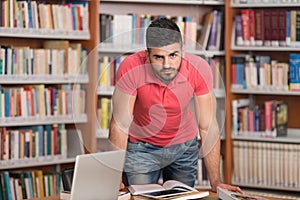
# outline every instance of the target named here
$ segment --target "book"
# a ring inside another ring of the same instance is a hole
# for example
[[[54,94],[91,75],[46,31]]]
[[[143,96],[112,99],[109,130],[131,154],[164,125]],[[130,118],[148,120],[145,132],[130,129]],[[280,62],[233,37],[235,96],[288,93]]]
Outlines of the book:
[[[203,17],[202,28],[201,33],[198,39],[198,42],[200,46],[199,48],[202,49],[206,49],[209,37],[211,27],[212,23],[213,16],[213,12],[210,12],[204,15],[206,16]]]
[[[217,50],[216,44],[217,42],[217,36],[218,22],[218,18],[219,12],[218,10],[214,10],[213,12],[212,21],[210,32],[209,38],[207,46],[208,51],[209,50]]]
[[[234,18],[234,25],[235,29],[234,27],[235,35],[235,42],[237,46],[241,46],[244,45],[243,31],[242,24],[242,16],[240,15],[236,15]]]
[[[254,11],[255,19],[255,46],[261,46],[263,45],[264,37],[264,11],[263,9],[259,9]]]
[[[276,101],[278,102],[275,102],[274,109],[273,109],[275,113],[275,133],[272,137],[285,136],[287,135],[288,117],[288,106],[287,102],[280,101]]]
[[[250,10],[248,9],[243,9],[241,10],[242,26],[242,34],[244,42],[245,47],[246,46],[250,46],[250,21],[249,14]]]
[[[254,196],[246,194],[242,194],[240,193],[234,192],[218,187],[217,188],[217,194],[219,199],[224,200],[238,200],[243,199],[260,200],[266,200],[266,199],[262,197]]]
[[[197,199],[201,199],[205,197],[209,196],[209,192],[207,191],[199,191],[197,192],[192,192],[181,194],[174,195],[161,197],[149,196],[143,195],[145,196],[140,195],[136,195],[131,197],[131,199],[138,200],[147,200],[152,199],[169,200],[186,200]],[[169,191],[170,190],[165,190],[165,191]],[[164,191],[160,191],[163,192],[165,192]],[[120,200],[120,198],[117,199]],[[158,193],[160,192],[155,192]]]
[[[139,195],[141,194],[153,192],[166,190],[175,189],[182,189],[190,191],[197,192],[197,190],[181,182],[174,180],[170,180],[165,182],[161,185],[159,184],[148,184],[134,185],[130,185],[128,188],[128,189],[132,195]]]

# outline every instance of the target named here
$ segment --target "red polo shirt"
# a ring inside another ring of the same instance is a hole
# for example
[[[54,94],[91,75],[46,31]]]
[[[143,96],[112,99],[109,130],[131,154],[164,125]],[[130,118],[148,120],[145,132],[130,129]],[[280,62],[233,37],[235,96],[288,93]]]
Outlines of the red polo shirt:
[[[136,96],[136,100],[133,113],[133,121],[130,126],[129,131],[129,137],[132,142],[142,141],[159,146],[167,146],[182,143],[196,137],[198,133],[198,128],[192,112],[190,103],[193,99],[194,95],[200,95],[209,93],[213,85],[213,79],[211,69],[208,63],[200,57],[189,53],[185,53],[177,76],[167,85],[160,81],[153,73],[151,66],[147,60],[145,51],[141,51],[127,57],[121,64],[118,70],[116,78],[117,82],[116,87],[125,93]]]

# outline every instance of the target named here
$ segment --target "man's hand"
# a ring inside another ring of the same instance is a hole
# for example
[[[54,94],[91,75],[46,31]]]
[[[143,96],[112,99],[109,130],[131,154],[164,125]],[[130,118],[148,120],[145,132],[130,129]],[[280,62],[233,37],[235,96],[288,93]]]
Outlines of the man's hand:
[[[120,185],[119,190],[121,190],[125,188],[125,186],[123,182],[121,181],[120,180]]]
[[[246,193],[237,186],[230,185],[222,183],[220,183],[218,184],[214,187],[213,186],[212,191],[216,192],[216,190],[217,186],[230,191],[237,192],[242,194]]]

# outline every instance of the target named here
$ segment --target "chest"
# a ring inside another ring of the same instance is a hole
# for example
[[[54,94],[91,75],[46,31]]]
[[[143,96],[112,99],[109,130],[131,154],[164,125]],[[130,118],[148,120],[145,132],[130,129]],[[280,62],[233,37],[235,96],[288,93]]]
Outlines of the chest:
[[[136,102],[139,108],[145,110],[149,110],[153,105],[158,106],[164,109],[167,113],[172,114],[176,114],[183,111],[188,107],[189,103],[193,97],[194,91],[190,84],[186,83],[181,83],[183,84],[178,84],[173,86],[169,86],[153,84],[146,84],[143,86],[138,88],[137,93],[137,97]]]

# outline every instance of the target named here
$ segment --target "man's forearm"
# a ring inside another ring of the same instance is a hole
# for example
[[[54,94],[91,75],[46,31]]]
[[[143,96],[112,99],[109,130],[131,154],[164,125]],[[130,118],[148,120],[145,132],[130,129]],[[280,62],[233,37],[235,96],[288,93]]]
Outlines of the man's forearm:
[[[212,149],[204,158],[206,168],[208,172],[208,174],[210,181],[211,186],[213,191],[217,191],[216,190],[217,185],[221,182],[220,179],[220,141],[219,138],[215,145]]]
[[[121,149],[126,150],[127,148],[128,134],[121,130],[115,121],[113,117],[112,118],[110,124],[109,135],[109,139],[112,145],[117,149]]]

